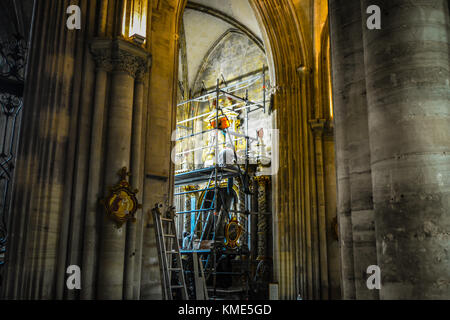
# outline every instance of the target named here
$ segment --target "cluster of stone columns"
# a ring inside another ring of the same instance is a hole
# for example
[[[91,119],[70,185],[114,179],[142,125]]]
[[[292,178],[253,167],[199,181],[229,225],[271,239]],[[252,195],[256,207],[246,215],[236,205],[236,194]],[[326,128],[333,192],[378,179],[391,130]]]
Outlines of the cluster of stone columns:
[[[428,299],[446,299],[450,298],[449,239],[450,230],[449,185],[450,164],[449,71],[449,26],[447,2],[443,0],[417,3],[398,0],[358,1],[330,0],[330,27],[333,75],[338,183],[338,212],[339,216],[343,297],[347,299]],[[369,265],[379,265],[381,272],[381,290],[367,290],[365,271]],[[368,30],[366,21],[370,15],[365,12],[370,5],[377,5],[381,10],[381,29]]]
[[[119,182],[118,171],[125,166],[131,173],[130,184],[141,190],[137,199],[142,202],[143,169],[142,159],[145,77],[150,67],[150,54],[145,48],[125,40],[110,25],[120,25],[120,6],[108,6],[108,2],[47,0],[36,2],[25,102],[27,109],[22,124],[23,132],[15,185],[15,199],[12,205],[13,213],[11,243],[8,258],[6,283],[2,288],[2,297],[13,299],[132,299],[138,296],[136,280],[140,280],[141,255],[143,226],[141,213],[136,224],[129,223],[118,229],[101,208],[99,200],[108,194],[108,188]],[[66,29],[66,9],[71,3],[81,6],[83,24],[78,32]],[[70,265],[79,266],[81,271],[81,290],[66,290],[66,268]]]
[[[341,259],[343,274],[343,297],[349,299],[377,299],[378,291],[368,289],[365,282],[367,266],[376,265],[376,253],[372,193],[368,128],[366,90],[364,68],[364,57],[362,41],[362,21],[360,5],[359,1],[351,1],[344,4],[330,3],[331,30],[333,61],[334,91],[336,142],[336,146],[338,174],[339,211],[341,231]]]
[[[142,78],[149,66],[149,54],[136,46],[120,39],[116,40],[96,39],[91,46],[94,53],[101,60],[100,64],[104,64],[104,59],[110,59],[109,63],[112,67],[111,88],[111,104],[108,112],[105,160],[105,186],[112,186],[118,182],[117,170],[124,167],[134,169],[132,182],[139,183],[140,163],[140,153],[141,145],[140,141],[141,131],[143,89]],[[133,279],[136,233],[136,225],[129,223],[126,228],[116,228],[113,222],[107,216],[103,215],[99,256],[99,267],[101,271],[98,276],[97,297],[101,299],[121,299],[125,296],[123,292],[125,280],[125,295],[132,298]]]

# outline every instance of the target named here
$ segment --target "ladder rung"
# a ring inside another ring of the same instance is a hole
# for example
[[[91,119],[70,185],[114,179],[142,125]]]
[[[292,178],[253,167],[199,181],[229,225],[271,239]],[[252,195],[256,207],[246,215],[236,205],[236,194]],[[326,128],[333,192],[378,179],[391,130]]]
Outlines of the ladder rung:
[[[172,285],[169,287],[174,288],[184,288],[184,286],[182,285]]]
[[[177,254],[178,252],[174,250],[170,251],[166,251],[166,254]]]
[[[173,219],[166,218],[162,218],[161,216],[161,221],[168,222],[173,222]]]
[[[167,268],[171,271],[182,271],[182,269],[180,268]]]
[[[224,275],[243,275],[246,273],[244,272],[212,272],[209,274]]]
[[[177,235],[169,234],[163,234],[164,237],[168,237],[175,238],[176,236]]]

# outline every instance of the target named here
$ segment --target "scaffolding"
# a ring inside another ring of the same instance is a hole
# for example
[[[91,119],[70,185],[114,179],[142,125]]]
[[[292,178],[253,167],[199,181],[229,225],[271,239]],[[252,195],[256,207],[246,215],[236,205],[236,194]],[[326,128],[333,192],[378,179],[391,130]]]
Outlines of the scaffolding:
[[[263,110],[266,114],[266,69],[264,65],[261,73],[234,84],[222,87],[218,78],[215,89],[192,99],[179,103],[179,107],[192,102],[215,102],[214,114],[208,113],[196,116],[177,122],[177,128],[186,129],[189,133],[185,136],[177,138],[176,141],[181,141],[201,135],[208,134],[214,134],[214,161],[213,165],[184,172],[180,172],[175,175],[175,187],[202,184],[206,186],[196,190],[189,190],[175,193],[175,197],[188,196],[195,194],[202,195],[200,203],[184,210],[176,212],[177,216],[191,217],[191,234],[183,242],[184,246],[180,253],[186,255],[196,253],[200,258],[206,279],[212,284],[210,299],[217,299],[219,291],[224,291],[217,288],[217,276],[224,275],[241,277],[245,283],[243,291],[247,299],[249,292],[249,248],[241,245],[234,248],[228,248],[222,237],[218,236],[219,227],[223,225],[225,221],[231,221],[232,216],[243,215],[246,221],[251,213],[251,202],[249,198],[251,177],[249,157],[250,144],[258,139],[249,135],[249,114],[257,110]],[[245,112],[245,134],[237,133],[225,126],[221,128],[219,124],[226,112],[236,112],[238,111]],[[244,199],[245,205],[243,210],[234,210],[230,207],[233,202],[229,198],[232,193],[232,187],[234,178],[239,179],[241,188],[243,188],[246,195]],[[242,264],[238,272],[218,271],[219,260],[227,255],[240,256],[239,260]],[[196,133],[193,128],[186,126],[189,122],[208,117],[214,127]],[[234,163],[230,164],[223,160],[221,164],[219,157],[220,147],[227,143],[227,137],[232,148]],[[262,78],[262,99],[257,101],[250,101],[248,95],[248,88]],[[238,163],[237,151],[235,145],[236,141],[245,141],[244,162]],[[224,97],[237,102],[229,106],[221,106],[219,100]],[[210,148],[212,146],[205,146],[198,148],[192,148],[179,153],[184,154]],[[245,90],[245,97],[238,96],[235,92]],[[241,237],[249,237],[248,227]],[[224,142],[219,144],[219,137],[223,133]],[[208,246],[202,246],[203,242],[208,242]],[[186,269],[187,273],[192,272]]]

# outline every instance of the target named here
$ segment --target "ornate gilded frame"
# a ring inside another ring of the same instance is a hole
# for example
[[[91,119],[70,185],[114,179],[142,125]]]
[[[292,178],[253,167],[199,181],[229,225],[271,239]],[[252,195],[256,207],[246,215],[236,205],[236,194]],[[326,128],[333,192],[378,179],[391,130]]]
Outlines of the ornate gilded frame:
[[[100,201],[104,206],[108,218],[109,218],[115,222],[118,228],[121,228],[123,224],[129,221],[135,222],[136,220],[135,215],[136,211],[143,207],[138,202],[136,195],[139,191],[136,189],[132,189],[127,180],[128,173],[126,166],[119,171],[120,181],[115,185],[109,188],[109,195]]]

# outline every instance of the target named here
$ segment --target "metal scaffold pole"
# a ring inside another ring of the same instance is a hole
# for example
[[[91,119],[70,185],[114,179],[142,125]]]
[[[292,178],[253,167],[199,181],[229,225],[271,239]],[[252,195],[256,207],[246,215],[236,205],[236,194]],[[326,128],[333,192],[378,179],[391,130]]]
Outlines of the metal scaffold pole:
[[[216,297],[216,283],[217,279],[216,270],[217,257],[216,242],[216,234],[217,230],[216,225],[216,218],[218,214],[218,194],[219,190],[218,177],[218,162],[219,140],[219,112],[220,104],[219,106],[220,88],[220,84],[219,79],[217,79],[216,96],[216,138],[215,161],[215,187],[214,206],[215,210],[213,218],[213,226],[214,230],[213,241],[213,282],[214,292],[213,296]]]
[[[266,112],[266,82],[265,65],[263,65],[263,108],[265,114]]]

